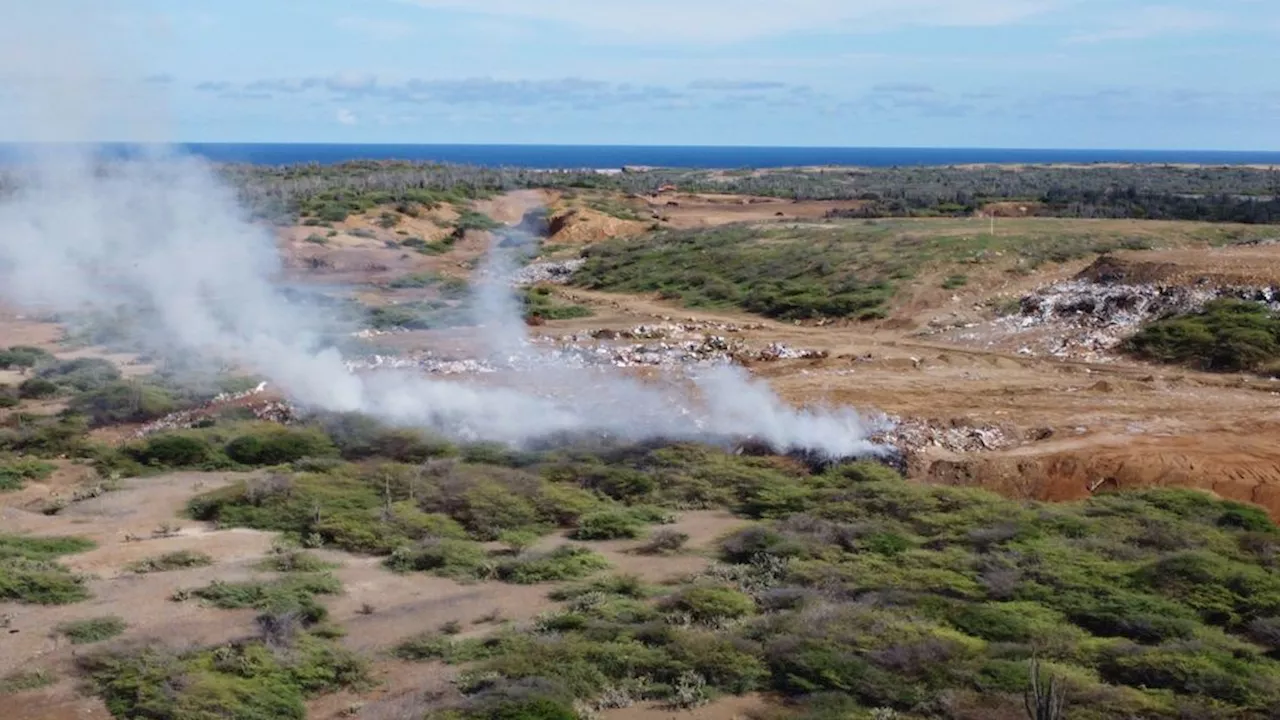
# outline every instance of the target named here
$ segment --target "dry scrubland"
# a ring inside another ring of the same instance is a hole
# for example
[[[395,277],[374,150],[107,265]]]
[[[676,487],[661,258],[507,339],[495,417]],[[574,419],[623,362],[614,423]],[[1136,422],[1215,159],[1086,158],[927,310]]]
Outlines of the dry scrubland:
[[[897,468],[869,461],[820,464],[750,448],[739,454],[693,444],[572,441],[524,451],[459,443],[349,415],[296,416],[265,412],[277,398],[242,393],[258,380],[230,375],[193,382],[173,367],[151,365],[114,325],[5,316],[0,329],[0,695],[11,718],[426,718],[552,720],[576,718],[1264,718],[1280,716],[1280,386],[1280,324],[1265,303],[1280,283],[1280,227],[1258,224],[1270,206],[1265,171],[1152,168],[866,171],[861,174],[677,173],[558,177],[374,165],[331,170],[227,171],[265,217],[289,218],[277,231],[292,285],[328,293],[332,313],[369,332],[349,349],[392,354],[430,347],[466,354],[468,285],[496,227],[522,224],[547,236],[534,263],[585,259],[566,284],[536,284],[522,294],[534,336],[618,338],[683,322],[726,336],[739,359],[791,401],[843,403],[899,416]],[[1136,219],[1214,213],[1253,224]],[[177,430],[143,425],[195,406]],[[806,359],[778,359],[773,344],[811,350]],[[238,399],[204,406],[218,392]]]

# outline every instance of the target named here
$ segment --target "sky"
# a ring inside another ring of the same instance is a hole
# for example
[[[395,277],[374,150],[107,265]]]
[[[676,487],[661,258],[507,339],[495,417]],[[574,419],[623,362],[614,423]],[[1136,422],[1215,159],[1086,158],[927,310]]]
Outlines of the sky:
[[[1087,148],[1280,150],[1280,0],[1261,0],[788,0],[39,0],[0,0],[0,139],[159,140],[190,142],[489,143]]]

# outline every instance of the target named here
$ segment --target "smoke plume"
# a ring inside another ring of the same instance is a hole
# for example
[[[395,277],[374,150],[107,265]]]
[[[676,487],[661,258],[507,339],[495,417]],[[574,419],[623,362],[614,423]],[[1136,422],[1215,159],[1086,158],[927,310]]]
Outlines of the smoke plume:
[[[365,412],[393,424],[431,428],[451,437],[519,444],[560,433],[601,433],[626,439],[663,438],[679,439],[754,438],[781,451],[808,451],[831,458],[878,452],[861,417],[849,408],[826,411],[799,410],[784,404],[766,385],[736,368],[717,368],[662,384],[636,381],[611,368],[588,370],[561,368],[549,357],[520,374],[506,374],[505,385],[444,381],[406,372],[350,373],[339,351],[324,342],[338,324],[321,310],[286,300],[278,285],[283,265],[270,230],[249,222],[234,193],[207,163],[172,148],[149,146],[105,164],[92,146],[29,147],[21,165],[9,168],[17,180],[0,201],[0,299],[34,311],[113,317],[125,323],[133,339],[155,353],[207,366],[233,365],[259,374],[305,409]],[[485,265],[473,305],[483,341],[494,355],[529,351],[519,302],[507,280],[525,237],[496,244]],[[70,118],[67,128],[91,124],[103,106]],[[67,109],[56,97],[35,105]]]

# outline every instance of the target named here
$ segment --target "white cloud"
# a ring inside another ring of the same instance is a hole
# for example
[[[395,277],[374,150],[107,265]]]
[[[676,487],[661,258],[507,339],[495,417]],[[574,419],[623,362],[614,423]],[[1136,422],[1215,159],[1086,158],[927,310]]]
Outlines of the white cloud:
[[[358,117],[350,110],[345,108],[342,108],[337,110],[335,118],[340,125],[353,126],[359,123]]]
[[[603,0],[397,0],[429,9],[450,10],[515,19],[549,21],[573,26],[585,32],[606,35],[610,41],[622,39],[649,42],[701,42],[728,43],[795,32],[833,30],[861,32],[877,31],[904,26],[976,27],[1006,25],[1030,19],[1077,0],[791,0],[787,3],[733,0],[650,0],[641,4]]]
[[[1193,34],[1217,30],[1227,26],[1227,19],[1218,13],[1178,6],[1150,5],[1125,11],[1105,19],[1096,29],[1076,34],[1068,38],[1068,42],[1080,44],[1130,40],[1138,40],[1161,36]]]

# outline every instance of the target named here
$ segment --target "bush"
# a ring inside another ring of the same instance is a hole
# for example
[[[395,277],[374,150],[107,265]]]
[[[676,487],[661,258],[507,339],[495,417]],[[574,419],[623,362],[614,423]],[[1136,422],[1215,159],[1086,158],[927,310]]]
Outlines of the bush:
[[[0,600],[29,604],[62,605],[82,601],[90,596],[83,577],[73,574],[55,561],[59,556],[84,552],[95,547],[91,541],[72,537],[46,537],[40,538],[0,534]]]
[[[21,403],[21,397],[18,389],[12,387],[6,384],[0,384],[0,409],[8,409],[18,407]]]
[[[210,566],[215,562],[212,557],[204,553],[186,550],[181,550],[143,559],[130,564],[126,569],[137,574],[144,574],[173,571]]]
[[[386,561],[387,567],[396,572],[422,571],[461,580],[474,580],[487,579],[494,571],[493,564],[484,548],[478,544],[470,541],[450,539],[429,540],[414,548],[403,548],[395,551]]]
[[[305,698],[345,689],[361,690],[368,684],[367,665],[356,656],[313,635],[302,634],[292,637],[286,653],[255,640],[179,654],[156,647],[131,648],[78,657],[78,663],[114,716],[155,720],[186,720],[190,718],[232,718],[248,720],[306,720]]]
[[[122,375],[119,369],[109,361],[101,358],[80,358],[71,360],[58,361],[39,370],[38,378],[52,383],[57,387],[80,393],[86,393],[100,390],[120,380]]]
[[[127,623],[119,617],[109,616],[65,623],[59,625],[54,629],[58,633],[66,637],[75,645],[97,643],[113,638],[123,633],[127,627]]]
[[[639,537],[642,531],[642,524],[626,511],[617,510],[592,513],[579,519],[577,526],[571,535],[573,539],[584,541],[622,539],[630,539]]]
[[[746,617],[754,613],[756,608],[755,602],[748,596],[730,587],[708,585],[689,587],[663,602],[663,607],[666,611],[686,615],[695,622],[706,624],[717,624]]]
[[[33,368],[40,364],[52,362],[55,356],[42,349],[28,346],[13,346],[0,351],[0,370],[21,369],[25,370]]]
[[[1148,324],[1126,343],[1126,348],[1135,356],[1159,362],[1189,365],[1204,370],[1222,372],[1259,371],[1265,366],[1280,360],[1280,318],[1260,303],[1235,300],[1217,300],[1209,303],[1199,312],[1165,318]]]
[[[564,545],[546,554],[528,554],[500,564],[497,569],[497,575],[501,580],[515,584],[532,584],[579,579],[609,567],[609,563],[601,556],[585,548]]]
[[[44,399],[52,397],[58,394],[60,389],[58,385],[51,381],[43,378],[36,377],[28,379],[19,385],[18,394],[21,399]]]
[[[237,437],[227,444],[225,451],[230,459],[240,464],[252,466],[271,466],[285,464],[309,457],[323,457],[336,454],[336,449],[329,437],[318,430],[275,427],[270,427]]]
[[[9,695],[36,690],[52,685],[57,682],[56,676],[50,671],[43,669],[36,669],[32,670],[22,670],[16,671],[0,678],[0,696]]]
[[[319,623],[327,617],[327,611],[314,599],[320,595],[333,595],[342,592],[341,583],[335,576],[324,574],[291,576],[273,581],[254,581],[238,583],[215,582],[205,587],[193,590],[189,593],[214,607],[222,609],[239,609],[250,608],[278,614],[285,613],[295,614],[303,623],[309,625]]]
[[[160,418],[178,409],[178,402],[166,389],[134,381],[117,381],[97,389],[81,393],[72,399],[69,405],[69,410],[86,416],[93,427],[116,424],[145,422]]]
[[[0,461],[0,492],[14,491],[22,489],[27,481],[39,481],[47,479],[56,469],[55,465],[33,459],[23,458],[6,462]]]
[[[668,529],[661,529],[654,532],[649,538],[636,552],[651,555],[668,555],[680,552],[684,547],[690,538],[689,534]]]
[[[197,468],[213,462],[217,456],[216,451],[207,439],[195,433],[178,432],[153,435],[140,443],[126,447],[125,453],[136,462],[153,467],[166,468]]]

